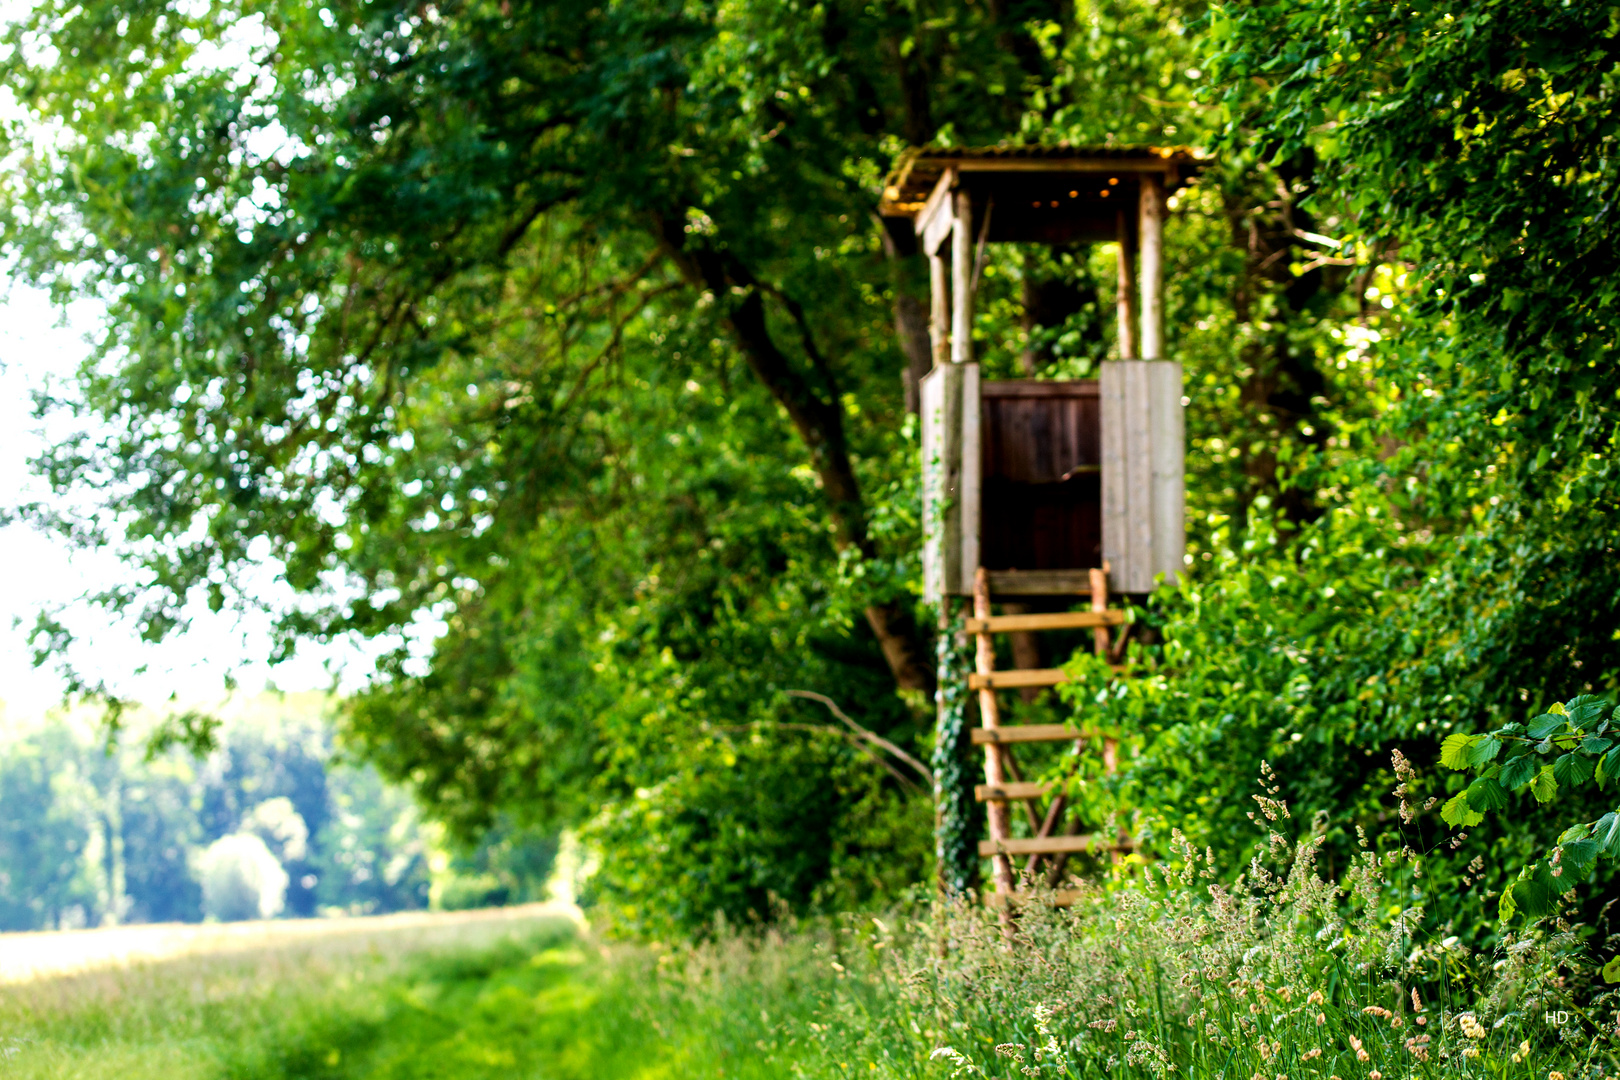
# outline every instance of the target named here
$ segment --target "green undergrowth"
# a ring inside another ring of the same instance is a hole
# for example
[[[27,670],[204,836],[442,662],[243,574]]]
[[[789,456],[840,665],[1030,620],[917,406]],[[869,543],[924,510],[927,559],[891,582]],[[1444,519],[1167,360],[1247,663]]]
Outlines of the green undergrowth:
[[[111,1080],[426,1078],[542,1077],[550,1079],[780,1076],[794,1047],[777,1042],[772,1032],[804,1026],[793,1010],[810,1002],[780,988],[802,950],[792,943],[694,953],[673,964],[669,954],[637,947],[612,950],[582,936],[571,923],[547,920],[504,931],[417,942],[387,935],[190,959],[0,988],[0,1077]]]
[[[927,904],[886,918],[865,914],[737,933],[717,925],[704,943],[610,946],[560,920],[470,929],[426,940],[379,934],[27,984],[0,991],[0,1078],[189,1079],[489,1078],[732,1080],[1171,1080],[1609,1080],[1620,1067],[1620,1002],[1593,966],[1609,946],[1559,918],[1506,935],[1499,946],[1475,950],[1408,905],[1416,865],[1404,853],[1366,850],[1342,885],[1317,876],[1318,831],[1292,844],[1276,833],[1236,884],[1222,884],[1209,855],[1177,841],[1178,860],[1160,867],[1118,868],[1106,882],[1081,887],[1068,909],[1027,902],[1014,916],[972,903]],[[1272,798],[1262,806],[1286,822],[1286,804]]]

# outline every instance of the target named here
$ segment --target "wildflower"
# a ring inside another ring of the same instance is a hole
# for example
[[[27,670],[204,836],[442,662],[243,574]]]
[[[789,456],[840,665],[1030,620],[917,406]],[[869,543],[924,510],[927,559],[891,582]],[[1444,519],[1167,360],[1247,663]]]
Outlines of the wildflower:
[[[1469,1038],[1477,1040],[1485,1038],[1486,1030],[1479,1022],[1476,1016],[1472,1013],[1463,1013],[1458,1016],[1459,1025],[1463,1033]]]
[[[1326,1021],[1325,1013],[1318,1013],[1316,1019],[1316,1023],[1319,1027],[1325,1025]]]
[[[1381,1072],[1375,1069],[1369,1073],[1369,1080],[1382,1080],[1382,1076]]]
[[[951,1074],[953,1078],[968,1075],[984,1075],[980,1069],[963,1054],[949,1046],[939,1046],[930,1054],[930,1060],[946,1059],[955,1069]]]
[[[1388,1020],[1393,1014],[1388,1010],[1376,1005],[1371,1005],[1363,1008],[1362,1013],[1375,1016]]]
[[[1354,1036],[1350,1036],[1349,1041],[1352,1048],[1355,1051],[1358,1061],[1365,1062],[1369,1060],[1369,1055],[1364,1048],[1360,1039]]]
[[[1307,1061],[1312,1060],[1322,1055],[1323,1051],[1320,1047],[1312,1049],[1301,1055],[1301,1061]]]
[[[1565,1077],[1563,1073],[1558,1071],[1550,1071],[1548,1075],[1548,1080],[1565,1080]]]
[[[1512,1056],[1512,1063],[1519,1064],[1529,1056],[1530,1047],[1527,1039],[1520,1044],[1517,1050]]]
[[[1325,997],[1319,989],[1311,992],[1307,999],[1307,1003],[1311,1005],[1320,1005],[1324,1003]]]
[[[1023,1048],[1020,1044],[1009,1043],[995,1045],[995,1051],[998,1055],[1011,1058],[1018,1063],[1022,1063],[1024,1059]]]

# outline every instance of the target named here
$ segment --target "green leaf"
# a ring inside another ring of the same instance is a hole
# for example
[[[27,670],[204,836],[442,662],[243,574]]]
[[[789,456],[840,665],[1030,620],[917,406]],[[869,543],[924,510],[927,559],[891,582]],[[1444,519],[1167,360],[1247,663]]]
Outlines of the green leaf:
[[[1564,704],[1564,710],[1574,726],[1584,728],[1595,725],[1607,709],[1608,703],[1603,699],[1594,695],[1581,695]]]
[[[1441,765],[1456,770],[1462,770],[1469,767],[1467,757],[1470,743],[1474,737],[1468,734],[1456,733],[1445,737],[1441,747]]]
[[[1614,745],[1614,740],[1596,735],[1589,735],[1580,741],[1579,747],[1583,752],[1594,755],[1599,755]]]
[[[1606,963],[1602,969],[1602,974],[1605,981],[1611,984],[1620,982],[1620,956],[1617,956]]]
[[[1571,752],[1561,755],[1553,765],[1553,776],[1559,783],[1573,786],[1583,783],[1592,777],[1594,766],[1592,759],[1578,753]]]
[[[1473,809],[1483,812],[1502,808],[1508,804],[1507,794],[1497,779],[1490,777],[1480,777],[1473,781],[1466,790],[1469,804]]]
[[[1453,827],[1471,827],[1483,821],[1483,814],[1473,810],[1469,804],[1466,791],[1459,793],[1447,801],[1442,808],[1442,820]]]
[[[1541,763],[1539,757],[1533,754],[1527,753],[1514,758],[1503,765],[1498,780],[1507,790],[1517,790],[1529,784],[1534,777]]]
[[[1600,787],[1609,779],[1615,776],[1616,769],[1620,767],[1620,746],[1607,751],[1598,762],[1595,772],[1595,778]]]
[[[1474,767],[1488,763],[1496,757],[1502,746],[1502,741],[1492,736],[1486,736],[1471,743],[1467,751],[1466,759],[1469,766]]]
[[[1567,722],[1565,716],[1548,713],[1535,717],[1528,726],[1528,733],[1531,738],[1541,739],[1561,729]]]
[[[1532,919],[1548,914],[1553,910],[1558,892],[1559,879],[1554,879],[1544,864],[1537,862],[1523,868],[1514,883],[1504,891],[1503,901],[1499,905],[1499,911],[1510,909],[1508,917],[1515,911],[1520,912]]]
[[[1582,839],[1561,845],[1560,865],[1565,871],[1564,878],[1576,878],[1584,876],[1596,859],[1600,851],[1599,842],[1593,839]]]
[[[1620,851],[1620,813],[1612,811],[1598,819],[1594,826],[1592,835],[1600,844],[1605,855],[1613,855]]]
[[[1558,785],[1553,775],[1553,765],[1547,765],[1542,767],[1531,787],[1531,792],[1538,801],[1544,804],[1552,799],[1557,793]]]

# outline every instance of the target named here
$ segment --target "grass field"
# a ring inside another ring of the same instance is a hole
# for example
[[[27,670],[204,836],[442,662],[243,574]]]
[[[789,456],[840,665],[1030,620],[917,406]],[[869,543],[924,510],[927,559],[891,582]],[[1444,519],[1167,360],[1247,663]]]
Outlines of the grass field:
[[[236,930],[225,947],[66,975],[44,975],[0,987],[0,1079],[190,1080],[534,1078],[538,1080],[1500,1080],[1611,1080],[1620,1074],[1620,992],[1595,983],[1588,955],[1572,929],[1538,928],[1482,952],[1379,916],[1385,860],[1367,856],[1353,897],[1302,872],[1242,895],[1203,885],[1192,857],[1182,878],[1158,875],[1112,891],[1088,890],[1068,909],[1029,903],[1014,918],[965,902],[881,918],[859,914],[731,934],[722,925],[706,944],[606,946],[572,918],[538,911],[310,926],[313,936],[282,927]]]
[[[613,954],[586,939],[570,918],[536,914],[527,918],[470,919],[402,926],[357,925],[311,937],[283,933],[269,944],[185,955],[63,976],[45,976],[0,987],[0,1077],[135,1080],[314,1078],[540,1077],[564,1080],[626,1077],[783,1076],[785,1061],[767,1035],[775,1027],[753,990],[745,1008],[727,1000],[725,987],[683,974],[678,992],[660,975],[659,953],[636,949]]]

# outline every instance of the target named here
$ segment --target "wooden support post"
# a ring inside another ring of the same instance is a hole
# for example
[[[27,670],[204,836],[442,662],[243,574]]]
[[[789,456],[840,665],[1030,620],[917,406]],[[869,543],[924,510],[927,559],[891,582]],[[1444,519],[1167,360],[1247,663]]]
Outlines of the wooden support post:
[[[937,367],[950,361],[950,324],[949,320],[950,288],[949,276],[944,258],[937,251],[930,251],[928,255],[930,268],[931,288],[930,329],[933,365]]]
[[[1135,359],[1138,355],[1139,336],[1135,263],[1136,255],[1135,235],[1130,215],[1123,208],[1116,212],[1116,228],[1119,251],[1118,260],[1117,311],[1118,355],[1121,360]]]
[[[1140,356],[1146,360],[1157,360],[1163,358],[1163,335],[1164,329],[1162,295],[1163,261],[1163,225],[1165,198],[1162,176],[1144,173],[1140,182],[1139,228],[1140,260]]]
[[[950,358],[953,363],[966,363],[972,360],[971,334],[973,315],[972,276],[973,253],[972,210],[971,198],[965,190],[958,190],[953,193],[954,220],[951,234],[952,256],[951,329]]]
[[[1091,600],[1091,610],[1106,617],[1108,602],[1107,568],[1092,568],[1090,572],[1092,589]],[[1110,638],[1107,626],[1099,625],[1094,630],[1094,648],[1097,655],[1107,659],[1110,651]]]
[[[1010,838],[1009,808],[1005,801],[990,802],[987,807],[988,830],[991,841],[1002,842]],[[976,672],[983,677],[994,673],[994,644],[992,635],[987,630],[976,635]],[[994,689],[986,687],[979,690],[980,723],[983,728],[993,730],[1000,727],[999,706]],[[989,619],[991,608],[988,574],[981,566],[974,575],[974,614],[979,619]],[[993,787],[1005,783],[1006,775],[1000,745],[986,744],[985,783]],[[993,874],[997,893],[1009,895],[1013,892],[1012,866],[1007,854],[993,855]]]

